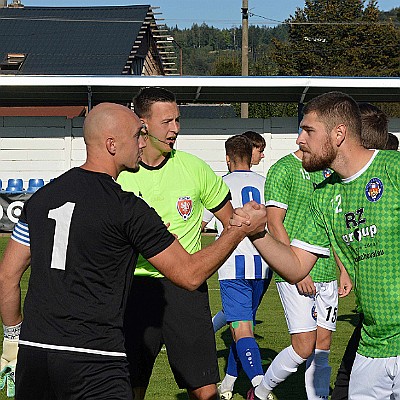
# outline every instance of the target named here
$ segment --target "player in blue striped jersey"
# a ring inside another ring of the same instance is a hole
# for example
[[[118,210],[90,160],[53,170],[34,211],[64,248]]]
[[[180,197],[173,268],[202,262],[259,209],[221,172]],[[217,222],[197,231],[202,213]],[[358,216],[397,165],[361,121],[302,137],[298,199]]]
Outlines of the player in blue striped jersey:
[[[219,389],[221,399],[231,399],[234,385],[239,371],[238,365],[240,364],[251,381],[253,386],[257,386],[261,381],[263,374],[259,349],[254,337],[255,314],[263,296],[270,283],[272,272],[249,239],[245,238],[218,271],[220,285],[223,310],[231,329],[233,339],[228,360],[227,371]],[[252,144],[249,139],[241,135],[237,135],[228,139],[225,144],[227,165],[230,173],[223,177],[231,192],[233,207],[241,207],[250,200],[254,200],[258,202],[263,202],[263,194],[265,178],[254,172],[250,171],[250,165],[252,153]],[[221,233],[223,228],[221,223],[217,221],[218,233]]]

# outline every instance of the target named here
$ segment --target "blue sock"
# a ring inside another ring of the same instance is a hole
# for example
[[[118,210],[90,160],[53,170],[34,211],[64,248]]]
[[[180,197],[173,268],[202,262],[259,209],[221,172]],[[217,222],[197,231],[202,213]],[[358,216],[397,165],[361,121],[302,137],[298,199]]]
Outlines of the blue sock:
[[[262,367],[261,357],[259,348],[254,338],[250,337],[240,338],[236,343],[236,348],[238,357],[241,363],[243,369],[251,381],[252,381],[255,376],[264,375]]]
[[[236,347],[236,343],[233,341],[231,345],[229,354],[228,359],[228,361],[226,373],[232,376],[238,377],[239,372],[238,361],[238,356]]]

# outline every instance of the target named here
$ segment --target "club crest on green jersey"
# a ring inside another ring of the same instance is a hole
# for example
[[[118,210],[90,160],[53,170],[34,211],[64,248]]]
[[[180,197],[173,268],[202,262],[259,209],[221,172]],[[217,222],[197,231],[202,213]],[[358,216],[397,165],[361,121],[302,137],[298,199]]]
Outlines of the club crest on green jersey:
[[[368,201],[372,202],[376,202],[382,197],[384,189],[382,181],[378,178],[375,177],[370,180],[367,184],[365,190],[366,197]]]
[[[323,177],[325,179],[331,176],[333,172],[331,169],[327,168],[322,171]]]
[[[190,196],[183,196],[185,197],[180,197],[177,201],[176,206],[178,211],[180,215],[185,221],[191,216],[193,204],[192,200]]]

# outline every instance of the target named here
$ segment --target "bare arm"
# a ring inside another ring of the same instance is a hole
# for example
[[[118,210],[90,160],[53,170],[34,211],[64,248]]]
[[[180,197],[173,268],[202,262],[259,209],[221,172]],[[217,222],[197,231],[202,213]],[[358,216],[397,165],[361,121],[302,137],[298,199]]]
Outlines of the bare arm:
[[[229,225],[229,221],[232,216],[234,210],[230,201],[228,201],[223,207],[214,213],[215,216],[220,220],[224,227],[225,228]]]
[[[317,260],[317,256],[302,249],[287,245],[277,240],[267,233],[266,233],[264,237],[253,240],[253,243],[261,255],[266,261],[270,267],[289,283],[294,284],[301,281],[307,276]]]
[[[340,271],[339,285],[338,290],[338,294],[340,298],[345,297],[351,292],[352,288],[352,282],[348,273],[343,264],[340,260],[336,253],[332,248],[331,250],[334,255],[335,259]]]
[[[302,249],[290,246],[279,241],[265,231],[263,235],[256,235],[250,237],[259,252],[273,270],[275,271],[287,281],[293,284],[298,282],[305,278],[312,268],[317,260],[317,256]],[[250,225],[262,221],[266,221],[266,207],[255,202],[249,202],[243,208],[235,209],[235,211],[231,224],[240,226],[246,224]]]
[[[290,245],[290,239],[287,233],[283,223],[286,215],[286,209],[273,206],[268,206],[266,209],[267,221],[268,229],[271,235],[286,245]],[[299,294],[309,296],[315,295],[316,289],[313,281],[309,273],[305,278],[296,284]]]
[[[164,275],[177,285],[189,290],[194,290],[218,269],[226,260],[231,253],[244,238],[248,234],[252,234],[263,231],[266,222],[255,224],[253,228],[248,226],[238,227],[232,227],[225,229],[220,237],[215,242],[203,249],[193,254],[188,254],[176,239],[167,249],[157,255],[147,260]]]
[[[23,274],[29,265],[30,259],[30,247],[21,244],[10,238],[4,253],[3,259],[0,265],[0,312],[2,319],[4,325],[11,326],[16,325],[22,321],[21,304],[21,296],[20,281]]]
[[[285,228],[283,224],[286,214],[286,209],[273,206],[269,206],[266,208],[267,224],[269,233],[284,244],[290,245],[290,240]]]

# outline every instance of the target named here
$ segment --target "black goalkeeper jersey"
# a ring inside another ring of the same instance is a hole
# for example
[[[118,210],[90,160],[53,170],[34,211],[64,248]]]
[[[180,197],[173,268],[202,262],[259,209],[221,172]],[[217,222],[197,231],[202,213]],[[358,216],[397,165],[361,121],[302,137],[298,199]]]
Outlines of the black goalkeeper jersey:
[[[143,201],[131,193],[124,192],[111,176],[106,174],[87,171],[80,168],[73,168],[38,191],[26,202],[20,220],[28,224],[30,237],[31,265],[31,275],[24,306],[24,318],[20,338],[22,344],[50,348],[114,355],[124,355],[123,318],[128,292],[139,252],[148,258],[156,255],[172,244],[174,237],[169,233],[158,215]]]

